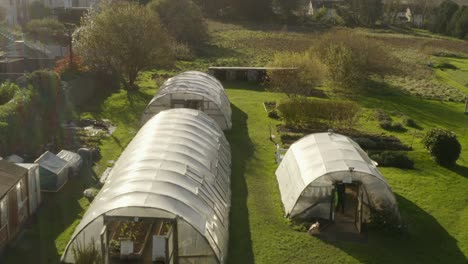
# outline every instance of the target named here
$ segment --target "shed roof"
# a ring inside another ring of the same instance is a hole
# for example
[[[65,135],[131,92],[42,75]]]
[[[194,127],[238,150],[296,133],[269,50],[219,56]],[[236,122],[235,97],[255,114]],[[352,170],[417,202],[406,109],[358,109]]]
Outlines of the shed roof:
[[[0,160],[0,197],[3,197],[20,179],[27,175],[28,171],[28,170],[9,162],[2,160]]]
[[[186,221],[206,239],[220,262],[227,254],[229,210],[230,206],[230,168],[231,158],[229,145],[222,131],[214,120],[202,112],[189,109],[170,109],[159,113],[151,119],[144,125],[124,151],[116,163],[103,187],[88,209],[81,222],[77,227],[63,257],[67,258],[70,245],[77,236],[91,223],[102,215],[119,210],[118,215],[125,215],[131,213],[132,208],[154,208],[163,210]]]
[[[291,213],[295,206],[297,201],[300,196],[308,186],[321,187],[334,185],[332,183],[351,177],[353,181],[358,181],[367,186],[371,204],[375,208],[379,208],[382,202],[396,210],[396,200],[387,182],[377,169],[375,164],[359,146],[358,144],[348,137],[334,133],[317,133],[305,137],[291,145],[278,168],[276,172],[283,203],[287,214]]]
[[[55,174],[59,174],[67,165],[67,161],[64,160],[58,157],[52,153],[48,151],[47,151],[39,157],[35,162],[36,163],[40,166],[46,169]]]

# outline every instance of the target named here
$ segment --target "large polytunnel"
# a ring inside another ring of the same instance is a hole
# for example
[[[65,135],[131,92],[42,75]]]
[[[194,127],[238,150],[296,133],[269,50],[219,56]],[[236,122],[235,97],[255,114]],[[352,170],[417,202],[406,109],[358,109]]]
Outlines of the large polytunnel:
[[[149,119],[161,111],[173,108],[187,108],[196,109],[204,112],[209,116],[214,119],[223,130],[228,130],[232,127],[231,116],[231,106],[222,84],[214,77],[205,73],[194,71],[188,71],[171,78],[166,81],[155,96],[150,102],[146,108],[142,117],[142,124],[146,123]]]
[[[180,263],[224,263],[227,254],[229,215],[231,197],[230,190],[231,157],[229,144],[220,128],[212,119],[202,112],[189,109],[171,109],[160,113],[148,121],[137,134],[124,151],[116,163],[103,187],[92,203],[74,232],[62,256],[62,262],[74,263],[73,248],[93,243],[108,259],[114,249],[111,240],[119,231],[111,230],[112,226],[122,224],[122,218],[129,223],[147,221],[153,225],[160,226],[158,235],[154,230],[152,241],[152,261],[163,259],[164,263],[177,263],[174,258]],[[120,246],[120,255],[124,249],[123,242]]]
[[[369,221],[369,213],[373,210],[385,210],[393,215],[396,219],[400,219],[398,208],[394,194],[387,182],[377,169],[376,165],[358,145],[348,137],[334,133],[320,133],[307,136],[292,144],[285,155],[276,171],[277,179],[286,216],[297,219],[312,218],[330,219],[334,212],[333,200],[336,184],[355,183],[359,184],[359,191],[362,195],[362,203],[365,209],[364,222]]]

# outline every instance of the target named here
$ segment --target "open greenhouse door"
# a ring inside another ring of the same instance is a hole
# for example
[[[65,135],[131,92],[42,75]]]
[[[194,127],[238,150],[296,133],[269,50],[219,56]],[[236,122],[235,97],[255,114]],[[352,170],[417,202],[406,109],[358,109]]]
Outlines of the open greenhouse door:
[[[178,244],[177,246],[176,231],[176,227],[177,223],[175,222],[170,225],[169,229],[165,235],[153,235],[152,252],[152,261],[157,263],[174,264],[178,264],[177,255],[177,250]]]
[[[355,224],[357,229],[359,233],[361,233],[362,225],[362,214],[363,196],[362,185],[359,185],[358,189],[357,198],[358,203],[357,204],[355,218]]]
[[[104,225],[100,234],[101,244],[101,253],[103,260],[103,264],[108,264],[109,262],[108,255],[109,257],[108,250],[108,236],[107,227],[108,226]]]

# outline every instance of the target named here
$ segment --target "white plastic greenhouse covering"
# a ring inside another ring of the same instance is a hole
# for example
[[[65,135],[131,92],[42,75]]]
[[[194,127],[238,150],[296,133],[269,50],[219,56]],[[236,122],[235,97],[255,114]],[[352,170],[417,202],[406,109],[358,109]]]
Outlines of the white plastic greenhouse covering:
[[[360,183],[366,194],[363,203],[371,209],[382,210],[389,210],[400,220],[398,208],[395,197],[390,187],[373,162],[361,148],[354,141],[347,137],[336,133],[319,133],[307,136],[292,144],[286,153],[276,172],[277,179],[286,215],[291,218],[301,217],[306,210],[309,217],[314,217],[328,219],[330,214],[330,198],[332,194],[333,184],[345,180]]]
[[[156,217],[177,219],[179,263],[224,263],[227,254],[229,215],[231,201],[230,186],[231,160],[230,147],[221,129],[212,119],[202,112],[189,109],[171,109],[160,113],[146,123],[124,151],[116,163],[103,187],[90,206],[80,223],[76,228],[62,256],[62,262],[74,263],[72,248],[80,243],[90,244],[92,240],[100,249],[100,233],[103,227],[103,215],[142,217]],[[203,254],[204,258],[195,257]]]
[[[147,106],[142,117],[142,124],[146,123],[152,117],[161,111],[173,108],[191,108],[201,110],[214,119],[223,130],[228,130],[232,128],[231,115],[231,108],[230,103],[222,85],[216,78],[205,73],[194,71],[187,71],[167,80],[161,87],[159,91]],[[190,101],[195,104],[190,105]]]

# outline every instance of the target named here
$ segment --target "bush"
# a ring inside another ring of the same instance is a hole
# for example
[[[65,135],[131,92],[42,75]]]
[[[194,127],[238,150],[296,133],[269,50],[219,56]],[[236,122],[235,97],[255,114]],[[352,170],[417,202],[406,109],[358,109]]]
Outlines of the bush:
[[[368,138],[354,138],[353,140],[363,149],[365,150],[374,149],[377,147],[377,143],[373,140]]]
[[[347,30],[338,30],[322,35],[319,39],[317,43],[312,50],[320,60],[326,66],[328,78],[336,88],[349,89],[353,89],[360,88],[364,81],[368,79],[371,74],[383,74],[393,70],[394,60],[387,51],[384,44],[374,39],[370,39],[357,33]]]
[[[401,123],[384,120],[384,121],[379,122],[379,126],[384,129],[390,131],[406,131],[406,129]]]
[[[0,86],[0,105],[2,105],[9,102],[15,95],[18,92],[19,88],[18,86],[9,82],[5,82],[7,83],[2,83]]]
[[[272,89],[273,90],[284,93],[289,97],[297,95],[301,95],[308,96],[314,88],[323,82],[325,74],[325,69],[323,64],[309,52],[297,53],[286,52],[284,53],[276,53],[272,62],[267,66],[282,68],[297,68],[297,70],[293,70],[289,69],[285,70],[274,70],[268,71],[269,84]]]
[[[414,162],[410,159],[409,158],[405,152],[388,151],[384,151],[384,152],[372,154],[371,153],[370,158],[377,162],[379,166],[386,167],[393,167],[406,169],[410,169],[414,168]]]
[[[407,116],[403,116],[402,119],[403,124],[406,126],[414,128],[420,128],[418,124],[417,124],[415,120]]]
[[[148,4],[148,7],[159,15],[161,22],[171,36],[178,42],[192,46],[196,46],[208,40],[208,33],[207,26],[204,20],[202,12],[198,5],[190,0],[154,0]]]
[[[461,151],[461,145],[459,142],[455,133],[444,129],[434,128],[427,132],[423,139],[423,143],[425,147],[430,153],[432,157],[434,157],[435,161],[441,165],[446,166],[450,166],[455,164],[460,155]]]
[[[275,119],[279,119],[279,115],[277,110],[275,109],[268,111],[268,117]]]
[[[311,100],[306,98],[298,97],[280,103],[277,108],[283,118],[287,126],[302,126],[311,127],[320,123],[324,123],[330,128],[350,128],[358,121],[360,109],[360,106],[356,103],[349,101],[317,100]]]
[[[386,110],[380,109],[375,109],[374,111],[374,115],[377,120],[377,121],[381,122],[383,121],[387,121],[391,122],[392,120],[392,118],[384,111]]]

